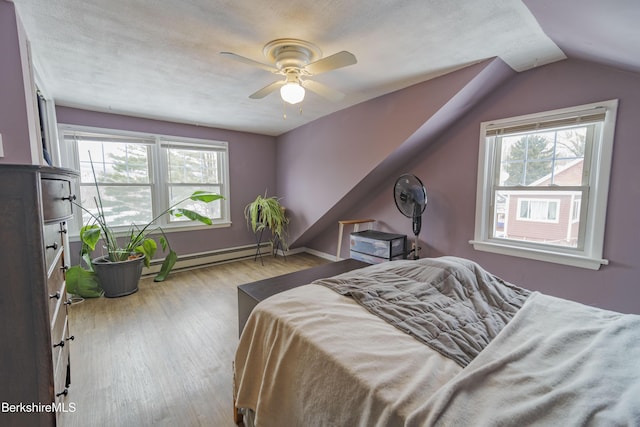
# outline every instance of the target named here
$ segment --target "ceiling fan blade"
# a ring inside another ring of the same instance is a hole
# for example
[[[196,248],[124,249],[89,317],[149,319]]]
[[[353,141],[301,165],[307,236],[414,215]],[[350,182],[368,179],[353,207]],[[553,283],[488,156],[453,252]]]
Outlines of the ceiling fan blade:
[[[220,52],[220,54],[240,62],[260,68],[273,73],[278,73],[279,71],[278,69],[270,65],[266,64],[244,57],[231,52]]]
[[[261,99],[283,86],[287,82],[283,80],[279,80],[272,83],[268,85],[257,91],[249,96],[249,98],[254,99]]]
[[[345,94],[341,92],[334,89],[328,87],[316,81],[310,80],[302,80],[302,86],[307,89],[331,101],[336,102],[341,100],[344,98]]]
[[[357,63],[357,58],[351,53],[346,51],[342,51],[308,64],[305,68],[306,71],[312,75],[316,75],[336,69],[355,64]]]

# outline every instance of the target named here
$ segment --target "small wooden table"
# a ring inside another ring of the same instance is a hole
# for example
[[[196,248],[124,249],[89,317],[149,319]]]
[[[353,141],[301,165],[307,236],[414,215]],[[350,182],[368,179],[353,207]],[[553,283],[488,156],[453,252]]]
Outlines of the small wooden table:
[[[334,262],[303,270],[254,282],[249,283],[238,286],[238,309],[239,333],[240,335],[252,310],[259,302],[271,296],[284,291],[308,284],[317,279],[335,276],[339,274],[370,265],[370,264],[354,259],[346,259],[338,262]]]

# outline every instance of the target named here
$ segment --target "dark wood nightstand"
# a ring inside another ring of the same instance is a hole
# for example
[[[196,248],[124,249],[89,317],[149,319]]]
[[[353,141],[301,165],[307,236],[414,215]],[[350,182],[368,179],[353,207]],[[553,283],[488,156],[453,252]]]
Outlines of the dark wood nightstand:
[[[284,291],[308,284],[317,279],[330,277],[359,268],[369,266],[370,264],[354,259],[347,259],[340,261],[326,264],[292,273],[241,285],[238,286],[238,309],[239,333],[240,335],[253,308],[261,301],[271,296]]]

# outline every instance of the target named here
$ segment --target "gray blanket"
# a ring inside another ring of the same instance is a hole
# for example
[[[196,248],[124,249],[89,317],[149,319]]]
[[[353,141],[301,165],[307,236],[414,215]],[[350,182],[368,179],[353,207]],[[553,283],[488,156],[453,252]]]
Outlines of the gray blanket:
[[[332,278],[318,280],[313,283],[323,285],[343,295],[350,296],[369,311],[378,316],[464,367],[470,363],[502,329],[523,305],[530,292],[505,282],[481,268],[477,263],[453,256],[412,261],[400,261],[373,266],[343,274]]]

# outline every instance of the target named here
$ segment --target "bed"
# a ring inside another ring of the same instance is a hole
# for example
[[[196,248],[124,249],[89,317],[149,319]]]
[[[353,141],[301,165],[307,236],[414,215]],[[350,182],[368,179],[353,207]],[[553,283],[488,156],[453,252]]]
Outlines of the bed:
[[[270,297],[256,306],[243,330],[234,361],[234,410],[245,414],[245,424],[260,426],[363,426],[500,425],[640,425],[640,317],[602,310],[521,288],[505,282],[470,260],[452,257],[406,261],[396,261],[371,266],[308,284]]]

